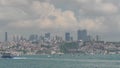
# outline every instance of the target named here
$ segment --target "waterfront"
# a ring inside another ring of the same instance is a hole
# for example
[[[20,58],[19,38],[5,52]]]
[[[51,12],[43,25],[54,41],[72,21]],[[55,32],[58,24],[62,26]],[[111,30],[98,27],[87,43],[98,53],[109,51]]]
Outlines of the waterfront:
[[[120,55],[82,55],[76,54],[74,55],[68,54],[66,55],[41,55],[29,56],[17,57],[13,59],[0,59],[0,68],[118,68],[120,67],[119,63],[120,65],[120,57],[119,57]]]

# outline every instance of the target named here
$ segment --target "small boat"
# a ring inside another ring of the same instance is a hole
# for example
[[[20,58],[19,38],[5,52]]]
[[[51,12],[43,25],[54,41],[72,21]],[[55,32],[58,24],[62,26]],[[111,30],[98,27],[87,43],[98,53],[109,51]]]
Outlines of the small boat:
[[[1,57],[2,58],[13,58],[14,56],[10,53],[3,53]]]

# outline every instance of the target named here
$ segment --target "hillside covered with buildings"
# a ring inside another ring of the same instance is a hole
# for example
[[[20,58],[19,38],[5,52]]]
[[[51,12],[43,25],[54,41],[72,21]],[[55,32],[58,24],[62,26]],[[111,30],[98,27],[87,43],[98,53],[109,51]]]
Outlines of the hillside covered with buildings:
[[[0,42],[0,53],[7,52],[9,52],[15,55],[28,55],[45,54],[65,54],[70,53],[75,54],[73,53],[89,54],[120,54],[120,42],[109,42],[101,41],[99,38],[99,36],[96,36],[95,39],[91,38],[90,35],[88,35],[86,30],[78,30],[77,33],[77,40],[73,40],[73,38],[69,32],[66,32],[64,38],[56,35],[52,37],[51,38],[51,33],[45,33],[45,35],[44,36],[40,36],[36,34],[31,35],[30,34],[29,39],[27,39],[22,36],[13,36],[13,40],[9,41],[8,39],[8,35],[6,31],[5,33],[5,40],[4,42]]]

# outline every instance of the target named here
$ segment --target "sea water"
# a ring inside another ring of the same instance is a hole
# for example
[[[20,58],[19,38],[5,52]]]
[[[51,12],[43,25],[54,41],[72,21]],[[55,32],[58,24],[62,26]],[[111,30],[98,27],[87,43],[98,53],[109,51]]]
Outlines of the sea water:
[[[73,54],[75,55],[71,54],[66,54],[64,55],[41,55],[27,56],[15,57],[12,59],[0,59],[0,68],[120,68],[120,55],[89,55]]]

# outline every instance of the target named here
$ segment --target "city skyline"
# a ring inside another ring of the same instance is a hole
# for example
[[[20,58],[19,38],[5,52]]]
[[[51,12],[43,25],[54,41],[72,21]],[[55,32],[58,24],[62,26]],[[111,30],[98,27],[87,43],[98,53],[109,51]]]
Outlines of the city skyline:
[[[26,36],[24,35],[18,34],[14,34],[10,35],[10,33],[6,32],[4,34],[3,38],[0,38],[1,39],[3,40],[0,40],[1,42],[5,41],[4,42],[10,41],[14,41],[17,42],[21,40],[35,41],[46,40],[53,40],[58,37],[59,38],[61,38],[61,40],[68,41],[68,42],[77,41],[82,41],[80,40],[85,41],[106,41],[103,39],[98,35],[90,35],[87,30],[83,29],[85,30],[80,30],[80,29],[76,31],[76,35],[75,35],[71,32],[65,32],[63,36],[61,36],[58,34],[59,35],[55,34],[51,33],[52,32],[47,32],[40,34],[33,33]],[[117,41],[112,41],[115,42],[119,42]]]
[[[49,40],[55,38],[56,36],[60,37],[64,40],[66,40],[66,35],[66,33],[69,33],[69,36],[68,35],[67,37],[69,37],[69,41],[72,39],[72,40],[76,41],[77,39],[77,35],[78,37],[77,32],[76,30],[76,35],[72,35],[74,34],[72,32],[68,32],[63,33],[63,35],[51,33],[51,32],[40,33],[36,33],[28,34],[27,36],[19,34],[11,34],[8,32],[4,32],[3,36],[0,37],[2,37],[0,41],[6,41],[4,42],[11,41],[18,41],[18,38],[20,41],[21,38],[24,39],[31,41],[33,41],[35,39],[39,39],[40,37],[44,37],[44,39],[48,39]]]
[[[120,33],[120,19],[119,21],[120,13],[120,7],[119,0],[68,0],[70,1],[64,0],[0,0],[0,39],[3,40],[4,38],[4,32],[8,32],[10,36],[14,34],[27,36],[30,34],[39,34],[47,32],[50,32],[54,34],[63,36],[65,32],[69,32],[74,33],[71,35],[76,35],[75,31],[76,32],[79,29],[86,29],[90,35],[99,35],[101,36],[103,40],[112,41],[120,41],[120,37],[119,39]]]

